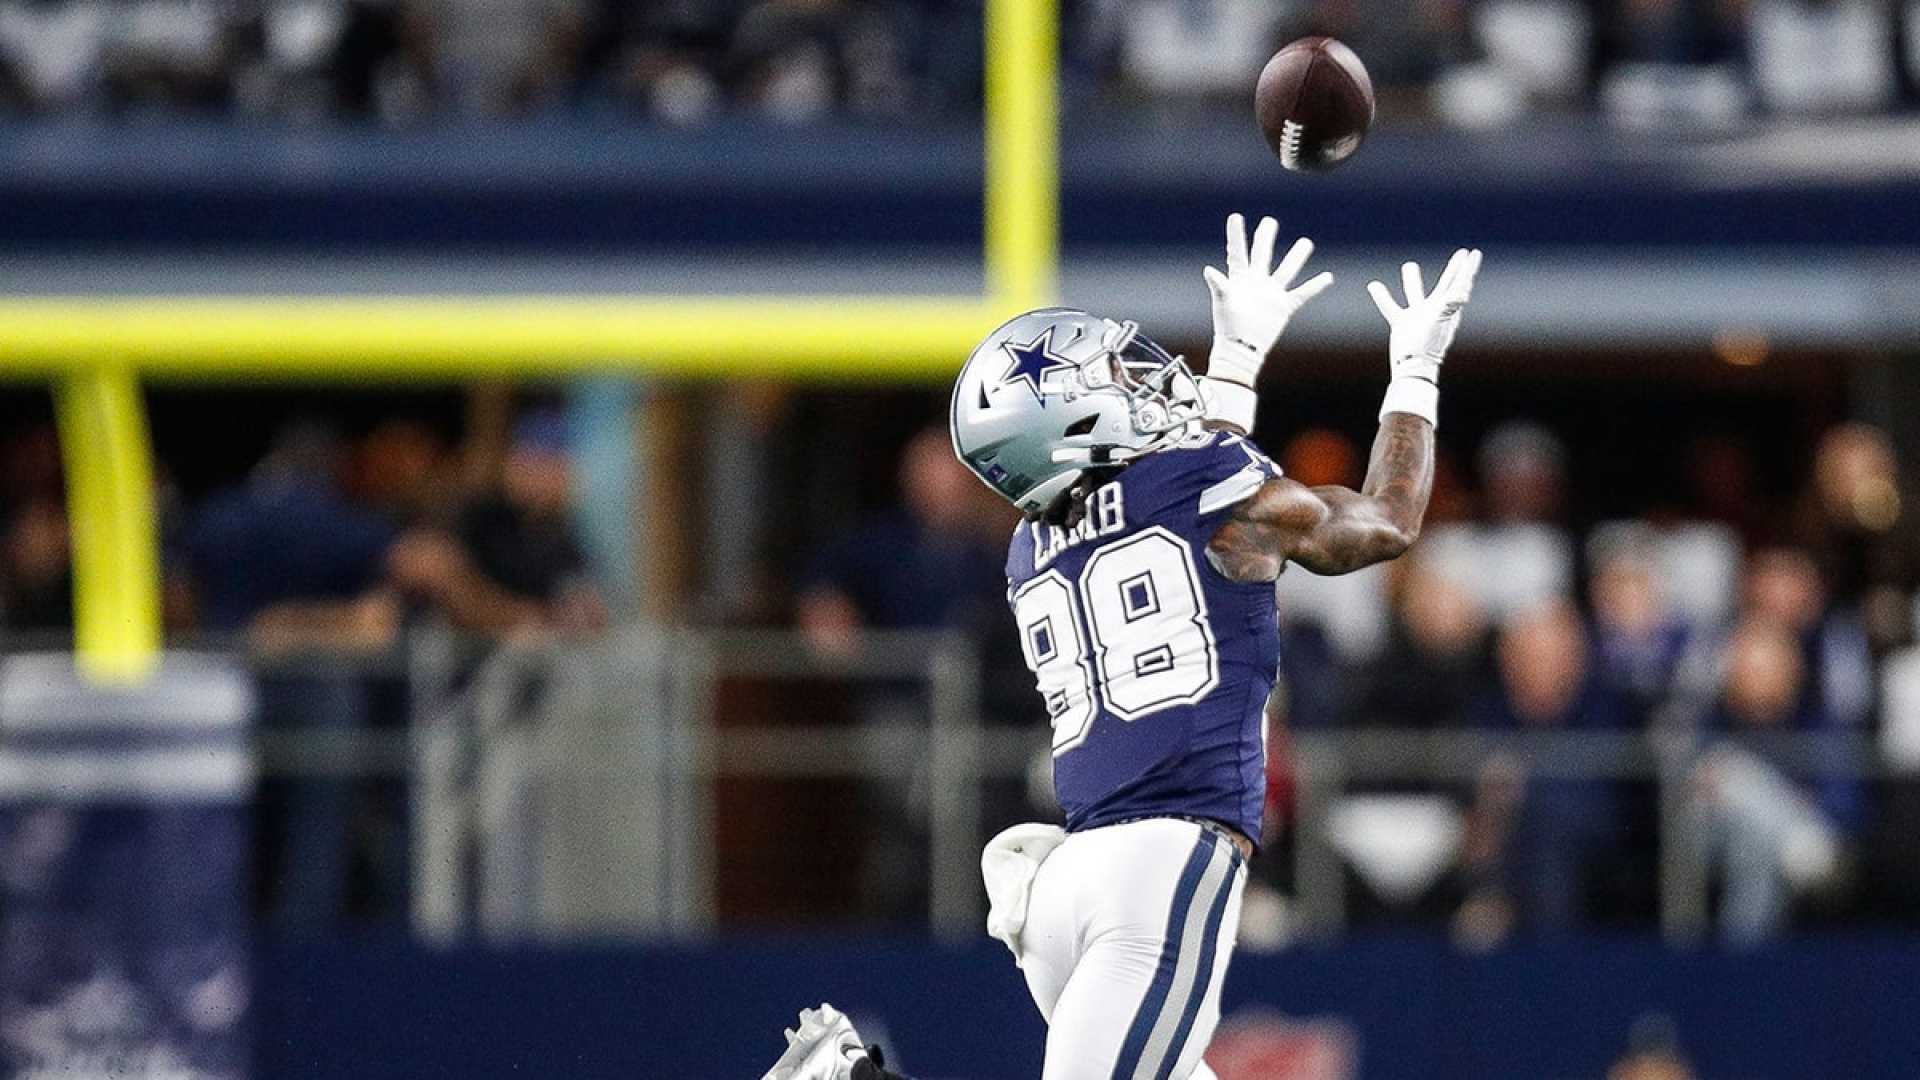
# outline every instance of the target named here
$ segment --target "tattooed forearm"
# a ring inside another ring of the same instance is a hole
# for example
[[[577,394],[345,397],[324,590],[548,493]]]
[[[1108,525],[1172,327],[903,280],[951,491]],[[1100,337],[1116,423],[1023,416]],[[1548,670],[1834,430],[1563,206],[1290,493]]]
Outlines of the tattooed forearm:
[[[1331,511],[1318,526],[1302,537],[1291,557],[1314,572],[1329,574],[1345,573],[1398,557],[1417,539],[1431,492],[1433,473],[1433,428],[1426,420],[1403,413],[1389,413],[1381,424],[1373,448],[1367,476],[1360,493],[1338,487],[1313,488]]]
[[[1274,581],[1289,560],[1319,574],[1342,574],[1397,557],[1417,539],[1431,491],[1433,475],[1433,428],[1425,419],[1391,412],[1382,422],[1373,447],[1367,477],[1360,492],[1338,486],[1308,488],[1284,476],[1270,481],[1236,511],[1209,543],[1208,553],[1216,569],[1236,581]]]
[[[1405,413],[1388,413],[1379,426],[1362,492],[1379,500],[1388,519],[1412,538],[1417,537],[1431,493],[1433,478],[1434,428],[1427,420]]]

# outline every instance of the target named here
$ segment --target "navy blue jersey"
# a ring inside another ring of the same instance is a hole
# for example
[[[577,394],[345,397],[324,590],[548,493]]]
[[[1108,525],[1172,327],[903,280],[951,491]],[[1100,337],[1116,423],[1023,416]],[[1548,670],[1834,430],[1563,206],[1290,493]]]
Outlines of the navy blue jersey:
[[[1207,544],[1234,508],[1280,471],[1252,444],[1237,436],[1210,433],[1138,459],[1088,496],[1085,518],[1070,530],[1031,520],[1017,527],[1008,556],[1009,595],[1026,657],[1052,720],[1056,789],[1073,831],[1142,816],[1175,815],[1211,818],[1259,838],[1265,794],[1264,704],[1275,683],[1279,653],[1274,592],[1270,583],[1239,584],[1224,577],[1206,558]]]

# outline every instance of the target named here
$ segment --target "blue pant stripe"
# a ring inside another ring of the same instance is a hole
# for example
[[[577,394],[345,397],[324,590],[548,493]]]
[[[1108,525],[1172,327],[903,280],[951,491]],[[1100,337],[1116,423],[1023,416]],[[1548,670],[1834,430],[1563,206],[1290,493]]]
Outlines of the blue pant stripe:
[[[1114,1080],[1131,1080],[1170,991],[1179,956],[1180,940],[1194,896],[1217,842],[1210,831],[1203,830],[1180,876],[1172,900],[1163,947],[1154,979],[1133,1018],[1113,1073]]]
[[[1179,1060],[1210,986],[1220,927],[1242,863],[1239,851],[1233,848],[1228,874],[1209,912],[1203,935],[1202,948],[1195,980],[1179,1025],[1175,1031],[1160,1072],[1161,1077],[1169,1077]]]

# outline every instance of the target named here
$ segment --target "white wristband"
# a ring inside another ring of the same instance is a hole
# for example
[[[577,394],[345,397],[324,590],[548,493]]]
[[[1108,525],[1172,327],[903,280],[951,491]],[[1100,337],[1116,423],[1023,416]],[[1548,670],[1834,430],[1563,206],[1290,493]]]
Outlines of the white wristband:
[[[1235,337],[1216,334],[1209,356],[1207,372],[1210,376],[1245,386],[1254,385],[1267,356],[1254,344]]]
[[[1436,383],[1416,376],[1401,376],[1391,381],[1384,398],[1379,417],[1383,422],[1389,413],[1404,413],[1423,418],[1437,428],[1438,387]]]
[[[1228,380],[1203,376],[1198,379],[1206,418],[1234,424],[1249,434],[1253,429],[1258,400],[1258,394],[1248,386]]]

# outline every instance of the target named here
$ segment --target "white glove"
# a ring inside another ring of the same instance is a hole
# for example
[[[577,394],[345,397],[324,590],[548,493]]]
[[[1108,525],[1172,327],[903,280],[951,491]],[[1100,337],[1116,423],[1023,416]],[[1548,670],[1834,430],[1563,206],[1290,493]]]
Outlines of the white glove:
[[[1291,283],[1303,270],[1314,249],[1310,239],[1298,238],[1276,269],[1271,267],[1279,226],[1273,217],[1262,218],[1249,246],[1243,216],[1235,212],[1227,218],[1226,273],[1208,265],[1203,273],[1211,294],[1214,336],[1207,377],[1201,381],[1209,418],[1227,420],[1250,430],[1257,400],[1252,390],[1264,361],[1295,312],[1334,283],[1332,274],[1323,272],[1294,288]]]
[[[1479,249],[1459,249],[1453,254],[1431,294],[1425,293],[1420,266],[1412,261],[1402,265],[1402,277],[1407,299],[1405,308],[1396,303],[1388,287],[1377,280],[1367,287],[1390,330],[1390,367],[1392,379],[1380,414],[1407,412],[1437,423],[1437,383],[1441,365],[1456,333],[1482,259]]]

